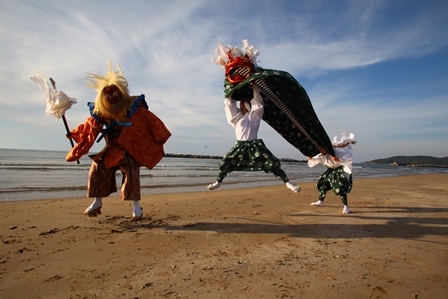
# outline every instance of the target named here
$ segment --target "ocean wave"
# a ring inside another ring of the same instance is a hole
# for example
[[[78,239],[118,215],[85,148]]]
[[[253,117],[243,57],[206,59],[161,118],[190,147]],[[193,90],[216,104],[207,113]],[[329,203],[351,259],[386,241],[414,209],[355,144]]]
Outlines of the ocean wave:
[[[82,186],[72,186],[50,187],[22,187],[8,188],[4,188],[0,189],[0,194],[13,193],[18,193],[39,192],[54,192],[67,191],[71,191],[86,190],[86,186]]]
[[[0,150],[0,200],[23,200],[45,198],[66,198],[82,196],[86,196],[88,175],[91,162],[90,158],[82,157],[81,164],[65,162],[65,153],[42,151],[16,150]],[[140,172],[142,193],[182,192],[186,190],[208,190],[204,188],[210,183],[215,181],[218,171],[219,159],[164,158],[151,170],[142,167]],[[361,178],[390,177],[403,175],[427,173],[447,173],[448,169],[432,168],[415,168],[395,166],[368,164],[353,164],[353,179]],[[272,184],[283,184],[274,175],[265,173],[261,171],[251,172],[244,172],[234,171],[225,178],[224,186],[242,188]],[[302,182],[317,181],[318,177],[325,171],[326,167],[309,168],[305,163],[282,163],[282,167],[291,181],[298,183]],[[117,189],[120,190],[121,172],[116,172]]]
[[[79,168],[77,169],[65,167],[48,167],[34,166],[32,167],[0,167],[0,171],[4,170],[5,171],[23,172],[24,171],[40,172],[53,171],[59,171],[64,172],[71,171],[75,171],[77,170],[85,172],[88,171],[88,167],[87,169],[83,169]]]

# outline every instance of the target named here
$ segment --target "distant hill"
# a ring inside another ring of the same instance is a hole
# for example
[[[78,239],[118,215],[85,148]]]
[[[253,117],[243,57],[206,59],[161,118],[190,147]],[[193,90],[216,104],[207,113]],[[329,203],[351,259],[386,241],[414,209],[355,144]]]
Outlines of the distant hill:
[[[387,164],[403,166],[428,167],[448,167],[448,157],[439,158],[435,157],[427,156],[395,156],[387,158],[377,159],[364,163],[383,164]]]

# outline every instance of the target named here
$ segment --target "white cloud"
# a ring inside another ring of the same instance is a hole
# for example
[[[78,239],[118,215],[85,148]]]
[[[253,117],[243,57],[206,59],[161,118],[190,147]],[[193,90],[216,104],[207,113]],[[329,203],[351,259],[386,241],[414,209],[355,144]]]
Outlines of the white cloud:
[[[443,29],[448,23],[442,7],[422,3],[403,11],[408,1],[344,1],[330,4],[326,1],[276,1],[221,1],[217,2],[203,1],[152,1],[87,1],[65,2],[56,1],[26,2],[11,1],[3,5],[0,15],[0,57],[2,65],[0,72],[0,119],[13,125],[7,128],[26,134],[25,127],[33,126],[36,130],[51,131],[44,112],[45,102],[41,93],[29,78],[41,67],[46,75],[55,79],[59,88],[79,101],[67,114],[71,127],[83,122],[89,114],[85,103],[94,100],[94,92],[85,87],[85,73],[105,73],[108,59],[120,64],[134,94],[144,93],[151,107],[174,133],[167,146],[173,153],[203,151],[206,144],[208,153],[221,154],[231,146],[234,135],[224,118],[222,81],[225,72],[211,62],[217,42],[241,46],[241,39],[248,39],[261,53],[259,60],[262,67],[286,70],[295,76],[309,80],[313,85],[306,86],[316,111],[331,137],[342,129],[351,130],[365,141],[357,148],[369,152],[362,146],[372,140],[380,142],[388,133],[398,137],[406,133],[413,138],[435,132],[443,133],[442,109],[425,109],[428,103],[436,107],[444,104],[443,98],[447,93],[428,94],[424,101],[412,100],[407,107],[400,104],[408,101],[409,94],[402,92],[397,99],[384,94],[369,95],[370,83],[351,82],[344,75],[347,70],[353,71],[397,59],[418,57],[439,51],[448,45],[448,38]],[[297,153],[273,131],[266,127],[261,133],[281,155],[291,156]],[[15,140],[12,134],[1,138],[0,147],[23,146],[23,141]],[[54,137],[50,132],[39,137],[43,140],[40,146],[51,143]],[[330,82],[328,74],[341,74],[338,82]],[[391,143],[381,143],[386,153]],[[232,10],[238,4],[238,10]]]

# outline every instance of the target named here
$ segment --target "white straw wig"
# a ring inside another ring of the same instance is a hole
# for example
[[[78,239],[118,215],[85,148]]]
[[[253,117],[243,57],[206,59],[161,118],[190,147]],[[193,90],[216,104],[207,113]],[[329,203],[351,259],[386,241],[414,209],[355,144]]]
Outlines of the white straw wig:
[[[254,66],[255,70],[257,67],[257,57],[260,53],[256,50],[255,50],[253,46],[249,45],[248,40],[243,40],[243,48],[244,52],[238,48],[230,45],[226,46],[221,43],[218,43],[218,46],[215,51],[218,56],[213,59],[212,62],[225,67],[229,60],[229,54],[232,58],[239,57],[243,58],[246,54]]]

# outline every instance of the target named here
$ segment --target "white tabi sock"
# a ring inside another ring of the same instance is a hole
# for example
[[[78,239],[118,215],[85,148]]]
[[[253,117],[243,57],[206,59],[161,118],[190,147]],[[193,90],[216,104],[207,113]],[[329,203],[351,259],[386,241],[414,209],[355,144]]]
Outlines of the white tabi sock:
[[[86,212],[89,212],[95,209],[102,207],[102,198],[100,197],[96,197],[93,202],[86,210]]]
[[[219,188],[221,185],[221,183],[220,183],[216,181],[217,182],[208,185],[207,187],[209,190],[213,190]]]
[[[298,193],[301,190],[299,186],[296,186],[291,183],[288,181],[286,184],[287,188],[294,192],[294,193]]]
[[[133,216],[136,217],[140,217],[142,214],[142,210],[140,206],[140,201],[133,201]]]

